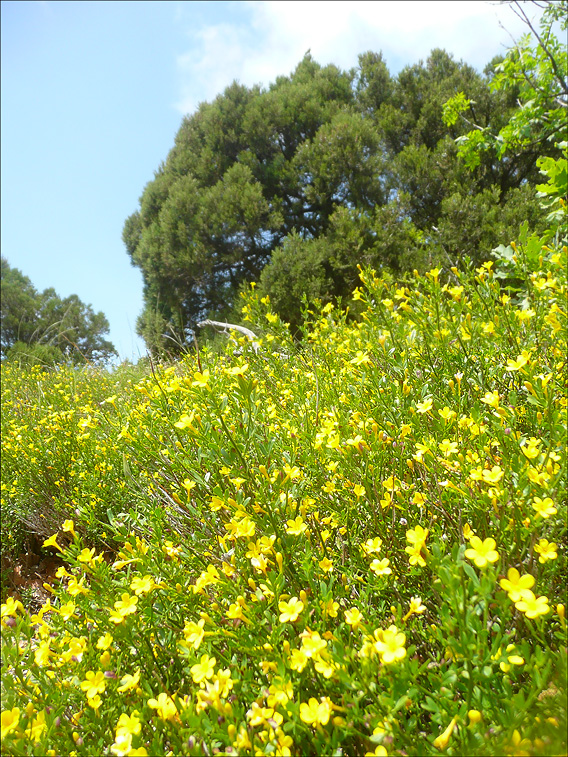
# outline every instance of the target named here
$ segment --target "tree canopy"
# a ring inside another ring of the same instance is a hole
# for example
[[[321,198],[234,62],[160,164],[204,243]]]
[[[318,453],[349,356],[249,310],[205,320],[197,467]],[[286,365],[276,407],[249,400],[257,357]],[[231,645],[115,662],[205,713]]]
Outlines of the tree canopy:
[[[528,57],[529,41],[525,41],[522,55],[513,52],[493,60],[482,74],[440,49],[392,77],[381,54],[369,51],[359,56],[358,67],[346,72],[333,65],[321,66],[307,53],[290,76],[280,76],[266,89],[233,83],[211,103],[202,103],[196,112],[184,118],[171,151],[142,193],[139,209],[125,221],[123,238],[132,263],[141,269],[144,282],[144,309],[136,326],[151,350],[178,349],[200,319],[228,315],[244,282],[256,280],[279,314],[294,325],[299,324],[302,295],[325,300],[349,294],[357,282],[359,264],[397,272],[442,262],[460,266],[468,258],[478,263],[498,242],[512,238],[524,220],[537,229],[542,216],[534,201],[534,187],[540,180],[537,157],[559,155],[552,131],[536,141],[527,137],[505,153],[495,144],[476,150],[476,163],[463,159],[474,120],[478,133],[500,135],[518,120],[527,84],[514,67],[515,54],[547,94],[537,108],[545,121],[553,111],[559,79],[539,74],[548,59],[557,60],[560,45],[547,35],[547,51]]]
[[[113,344],[103,337],[110,331],[108,321],[102,312],[95,313],[90,305],[85,305],[76,294],[62,299],[52,287],[38,293],[29,278],[18,269],[11,267],[3,256],[1,262],[1,354],[3,359],[18,359],[24,362],[39,362],[47,364],[66,362],[81,364],[85,362],[102,363],[117,354]]]

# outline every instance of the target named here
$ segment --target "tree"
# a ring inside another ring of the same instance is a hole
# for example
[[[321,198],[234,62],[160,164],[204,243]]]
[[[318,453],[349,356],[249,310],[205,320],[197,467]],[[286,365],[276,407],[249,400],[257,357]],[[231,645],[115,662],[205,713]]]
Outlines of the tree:
[[[143,271],[145,306],[136,326],[151,351],[178,351],[201,319],[227,317],[243,282],[256,280],[285,320],[298,324],[303,293],[323,300],[348,295],[357,281],[359,264],[395,272],[448,261],[455,266],[467,256],[480,263],[503,238],[513,238],[524,219],[537,226],[542,222],[529,188],[541,181],[535,157],[544,154],[555,157],[557,148],[527,141],[503,157],[495,148],[476,152],[480,159],[471,167],[459,158],[471,125],[459,115],[466,108],[485,132],[498,134],[517,118],[524,85],[518,77],[508,86],[497,86],[503,59],[495,59],[482,75],[442,50],[433,50],[429,57],[391,77],[381,55],[370,51],[359,56],[358,68],[345,72],[332,65],[322,67],[307,54],[289,77],[281,76],[266,90],[234,83],[215,99],[184,119],[169,155],[141,196],[139,209],[127,219],[122,235],[132,262]],[[558,50],[549,36],[548,51]],[[543,107],[543,119],[554,111]]]
[[[460,118],[468,126],[467,133],[457,139],[460,154],[468,168],[476,168],[488,153],[494,153],[505,164],[514,160],[520,155],[530,155],[534,168],[538,157],[558,157],[557,144],[568,139],[568,53],[565,45],[554,34],[554,25],[559,24],[561,31],[566,32],[568,21],[565,3],[545,0],[545,8],[537,30],[519,1],[511,3],[513,10],[530,29],[508,52],[505,58],[495,66],[490,84],[492,91],[505,94],[514,92],[517,99],[517,106],[505,124],[493,123],[479,123],[474,102],[461,91],[449,99],[444,108],[444,119],[447,125],[455,125]],[[542,3],[534,3],[540,7]]]
[[[110,331],[108,321],[102,312],[95,313],[90,305],[86,305],[74,294],[62,300],[51,287],[40,293],[35,288],[30,279],[19,270],[11,267],[6,259],[1,257],[1,354],[3,359],[16,359],[31,362],[55,363],[69,361],[78,364],[85,362],[103,363],[117,353],[113,345],[102,337]]]
[[[326,227],[334,208],[332,194],[344,178],[336,173],[321,178],[321,186],[311,191],[313,154],[299,150],[353,100],[350,75],[333,66],[321,67],[307,54],[290,77],[280,77],[266,91],[234,83],[211,103],[202,103],[196,113],[184,119],[168,158],[145,189],[138,210],[125,222],[123,238],[132,262],[143,271],[145,309],[136,326],[152,351],[175,346],[166,340],[168,331],[179,344],[188,337],[195,322],[230,307],[242,282],[256,280],[277,245],[294,230],[305,237],[317,237]]]

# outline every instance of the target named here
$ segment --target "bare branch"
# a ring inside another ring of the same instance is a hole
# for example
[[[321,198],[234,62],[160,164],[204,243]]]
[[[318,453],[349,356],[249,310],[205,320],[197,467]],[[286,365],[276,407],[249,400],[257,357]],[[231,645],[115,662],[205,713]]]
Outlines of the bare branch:
[[[241,333],[248,337],[248,339],[252,342],[252,346],[255,352],[258,352],[259,346],[256,334],[249,329],[245,327],[238,325],[206,319],[197,324],[198,327],[210,326],[221,329],[225,332],[233,330]]]
[[[525,22],[539,43],[542,49],[551,63],[553,69],[556,77],[561,86],[564,93],[568,94],[568,84],[562,75],[554,58],[548,47],[537,31],[521,6],[518,0],[515,0],[514,5],[517,7],[512,9],[520,19]]]

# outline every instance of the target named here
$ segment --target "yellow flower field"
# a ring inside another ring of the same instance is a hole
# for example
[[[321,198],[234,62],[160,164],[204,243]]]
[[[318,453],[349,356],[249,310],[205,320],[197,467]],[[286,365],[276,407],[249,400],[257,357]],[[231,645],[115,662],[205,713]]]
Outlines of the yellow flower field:
[[[258,350],[243,337],[219,351],[205,345],[176,364],[110,372],[2,368],[2,498],[4,551],[18,553],[30,532],[61,561],[47,601],[35,607],[6,594],[2,606],[2,753],[14,755],[246,755],[565,754],[566,742],[566,248],[557,238],[538,239],[527,234],[493,261],[469,272],[439,268],[398,282],[365,269],[353,300],[359,316],[329,306],[312,310],[299,343],[253,287],[243,298],[243,319],[258,335]]]

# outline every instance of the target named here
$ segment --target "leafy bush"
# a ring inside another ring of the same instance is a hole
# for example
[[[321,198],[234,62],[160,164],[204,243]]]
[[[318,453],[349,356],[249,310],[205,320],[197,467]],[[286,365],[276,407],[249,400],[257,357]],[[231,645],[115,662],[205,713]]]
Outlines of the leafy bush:
[[[53,597],[32,615],[14,595],[2,605],[2,737],[4,754],[134,755],[213,754],[295,755],[562,754],[566,748],[566,289],[565,230],[556,226],[542,239],[523,228],[518,242],[496,249],[494,260],[466,273],[433,269],[407,286],[363,270],[353,297],[363,309],[355,324],[330,303],[310,313],[300,345],[255,288],[244,294],[243,317],[257,326],[258,340],[224,352],[207,348],[139,377],[131,367],[111,373],[2,366],[3,480],[3,546],[16,550],[18,522],[48,535],[42,545],[61,557],[56,585],[44,584]],[[562,163],[545,164],[552,222],[565,201],[559,194]]]
[[[243,298],[243,316],[258,332],[258,352],[243,337],[239,352],[203,349],[174,365],[157,367],[142,378],[68,369],[22,373],[3,365],[3,503],[12,521],[49,522],[44,546],[63,558],[51,600],[32,616],[14,596],[3,603],[3,749],[5,754],[275,754],[558,754],[565,748],[566,644],[565,455],[566,247],[550,236],[540,239],[526,234],[524,241],[499,250],[496,260],[468,273],[432,269],[409,287],[364,272],[353,297],[364,310],[356,324],[329,304],[311,312],[303,343],[296,344],[266,298],[251,289]],[[2,535],[10,548],[10,524]]]

